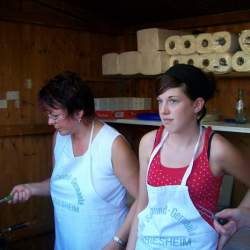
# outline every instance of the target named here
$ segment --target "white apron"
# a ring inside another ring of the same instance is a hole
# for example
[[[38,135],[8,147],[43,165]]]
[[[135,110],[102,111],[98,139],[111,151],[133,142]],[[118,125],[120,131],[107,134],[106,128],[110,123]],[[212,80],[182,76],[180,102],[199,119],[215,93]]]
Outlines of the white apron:
[[[92,170],[91,143],[92,141],[94,125],[92,125],[91,135],[90,137],[88,149],[84,155],[80,156],[66,162],[62,155],[55,167],[51,180],[51,192],[54,208],[56,238],[55,243],[55,250],[100,250],[112,239],[116,232],[123,222],[127,213],[127,208],[116,207],[105,201],[97,194],[93,185]]]
[[[201,216],[195,207],[189,195],[188,188],[186,185],[187,180],[192,170],[194,160],[200,144],[202,132],[202,128],[200,126],[200,134],[193,153],[192,159],[184,175],[180,185],[171,185],[156,187],[147,184],[148,198],[149,201],[147,207],[138,214],[138,236],[136,246],[136,250],[145,250],[149,249],[154,250],[215,250],[217,246],[218,236],[216,232]],[[148,168],[156,154],[162,146],[168,135],[167,132],[153,151],[149,161]]]

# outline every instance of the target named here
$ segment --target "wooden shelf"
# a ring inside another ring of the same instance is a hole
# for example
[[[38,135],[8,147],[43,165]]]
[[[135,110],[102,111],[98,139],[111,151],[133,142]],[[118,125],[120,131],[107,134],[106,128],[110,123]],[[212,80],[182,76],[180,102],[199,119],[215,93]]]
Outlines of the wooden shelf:
[[[155,79],[161,76],[163,74],[153,75],[148,75],[136,74],[134,75],[105,75],[103,76],[104,80],[103,81],[113,81],[121,79],[125,80],[132,79],[144,79],[146,78],[151,79]],[[212,72],[216,78],[243,78],[250,77],[250,72],[241,72],[231,71],[233,72],[224,73],[216,72]],[[100,81],[102,81],[103,80],[101,78]]]
[[[250,72],[237,72],[221,73],[217,73],[219,72],[215,73],[214,71],[214,76],[217,78],[245,78],[250,77]]]
[[[202,125],[204,125],[206,127],[210,126],[213,130],[218,131],[226,132],[241,133],[250,133],[250,123],[242,124],[235,124],[220,122],[203,122]],[[114,120],[104,120],[105,122],[110,123],[117,123],[124,124],[137,125],[156,126],[160,126],[162,122],[158,121],[150,121],[134,119],[116,119]]]

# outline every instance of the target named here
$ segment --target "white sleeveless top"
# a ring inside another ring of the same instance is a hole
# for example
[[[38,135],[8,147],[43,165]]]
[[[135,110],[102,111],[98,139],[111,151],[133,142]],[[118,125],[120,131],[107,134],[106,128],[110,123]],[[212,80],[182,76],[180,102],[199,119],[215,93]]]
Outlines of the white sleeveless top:
[[[72,143],[70,135],[62,136],[58,133],[56,137],[56,142],[54,150],[55,164],[51,180],[51,195],[54,207],[55,224],[56,236],[55,249],[60,250],[78,250],[82,249],[91,250],[95,250],[102,249],[112,238],[117,230],[123,223],[127,213],[126,200],[126,191],[117,178],[114,173],[112,165],[112,145],[114,140],[120,135],[117,131],[106,124],[103,126],[95,137],[84,155],[75,157],[73,153]]]

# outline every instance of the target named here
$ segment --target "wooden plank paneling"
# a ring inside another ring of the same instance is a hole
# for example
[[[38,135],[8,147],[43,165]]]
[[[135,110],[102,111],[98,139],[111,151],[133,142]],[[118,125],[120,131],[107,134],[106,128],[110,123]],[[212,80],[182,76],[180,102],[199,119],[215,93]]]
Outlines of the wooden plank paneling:
[[[52,171],[51,160],[51,150],[52,134],[35,135],[1,137],[0,138],[0,146],[1,150],[0,161],[1,170],[0,181],[0,195],[2,196],[6,195],[10,192],[14,185],[22,183],[40,181],[49,177]],[[31,221],[35,224],[51,226],[53,223],[52,216],[53,216],[49,198],[33,198],[25,204],[10,205],[6,203],[2,204],[1,203],[0,228],[9,226],[27,221]]]
[[[36,100],[37,93],[41,87],[44,80],[64,70],[72,70],[80,73],[83,79],[87,79],[90,86],[97,97],[114,96],[131,96],[154,97],[154,108],[157,108],[154,94],[155,82],[154,78],[146,79],[123,79],[109,80],[101,75],[101,57],[104,53],[136,50],[136,28],[129,29],[122,35],[89,32],[81,30],[30,24],[0,21],[0,52],[1,56],[0,73],[0,99],[6,98],[6,91],[20,91],[20,108],[15,107],[15,101],[8,101],[8,109],[0,109],[0,125],[12,126],[11,133],[9,130],[3,131],[0,140],[1,153],[0,158],[1,173],[0,180],[1,185],[0,194],[3,195],[9,192],[14,184],[29,181],[39,181],[51,174],[50,156],[51,130],[47,135],[45,130],[33,125],[46,124],[46,117],[39,112]],[[215,110],[227,117],[233,117],[237,90],[240,86],[245,90],[247,105],[247,111],[250,118],[250,89],[249,78],[219,78],[218,83],[218,92],[213,100],[208,103],[208,108],[211,112]],[[1,204],[2,208],[0,216],[0,227],[36,218],[40,221],[47,216],[52,219],[51,207],[48,199],[37,198],[30,201],[26,204],[12,206]],[[161,28],[185,28],[211,32],[221,30],[228,30],[237,32],[250,26],[250,22],[243,19],[236,24],[228,25],[227,19],[224,23],[221,19],[211,27],[211,17],[197,19],[178,20],[161,24]],[[137,152],[140,137],[151,128],[116,125],[128,138]],[[244,143],[237,139],[242,137],[236,134],[236,138],[228,137],[235,145],[239,145],[249,153],[250,138],[246,137]],[[240,198],[244,193],[244,186],[237,182],[234,189],[233,204],[237,204]],[[31,78],[31,89],[27,83]],[[13,129],[17,125],[21,126],[17,129]],[[18,132],[23,136],[16,136]]]
[[[20,24],[5,22],[0,22],[0,51],[1,55],[0,76],[0,98],[5,99],[7,91],[19,91],[20,95],[20,108],[18,109],[13,101],[8,101],[8,109],[0,109],[0,124],[4,125],[19,124],[37,124],[45,122],[37,108],[36,100],[37,94],[44,80],[64,70],[71,70],[80,73],[84,79],[94,77],[102,77],[101,72],[101,56],[105,53],[119,50],[119,37],[109,36],[105,34],[101,34],[58,28],[50,28],[37,25]],[[31,89],[26,85],[27,79],[31,81]]]

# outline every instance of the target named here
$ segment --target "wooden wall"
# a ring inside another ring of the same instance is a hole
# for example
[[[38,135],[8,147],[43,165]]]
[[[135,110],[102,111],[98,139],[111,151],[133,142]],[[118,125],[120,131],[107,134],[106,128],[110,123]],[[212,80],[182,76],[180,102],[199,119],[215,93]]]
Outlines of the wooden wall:
[[[154,96],[155,79],[112,79],[101,76],[101,55],[110,52],[121,52],[136,49],[136,30],[141,27],[134,27],[119,33],[107,33],[47,25],[43,25],[24,22],[13,21],[0,21],[0,53],[1,57],[0,70],[0,100],[6,100],[6,93],[10,91],[19,91],[19,104],[12,100],[7,101],[7,108],[0,108],[0,145],[1,149],[0,158],[1,173],[0,178],[0,195],[6,195],[16,183],[41,180],[48,177],[51,173],[51,152],[50,148],[53,129],[49,129],[46,125],[46,117],[38,110],[36,102],[37,93],[42,85],[44,80],[64,70],[72,70],[80,73],[82,77],[88,81],[96,97],[115,96],[133,96],[150,97]],[[52,228],[52,211],[49,199],[42,199],[36,198],[26,204],[11,206],[1,203],[0,228],[25,221],[34,221],[43,228]],[[210,102],[208,106],[209,110],[215,110],[228,117],[233,117],[235,101],[238,87],[244,88],[248,107],[248,114],[250,119],[250,86],[248,78],[219,78],[218,83],[218,92],[214,100]],[[205,31],[229,30],[238,32],[243,29],[250,28],[250,22],[241,19],[237,21],[237,17],[231,18],[236,24],[232,25],[225,16],[225,26],[223,22],[223,18],[219,18],[219,23],[213,22],[213,26],[209,25],[210,17],[197,19],[179,20],[171,22],[152,25],[156,27],[173,28],[199,29]],[[144,127],[129,125],[116,125],[118,129],[124,133],[137,151],[139,141],[142,135],[154,127]],[[249,155],[250,137],[243,134],[237,134],[225,133],[227,137]],[[246,190],[244,186],[236,182],[233,199],[233,205],[237,204]]]

